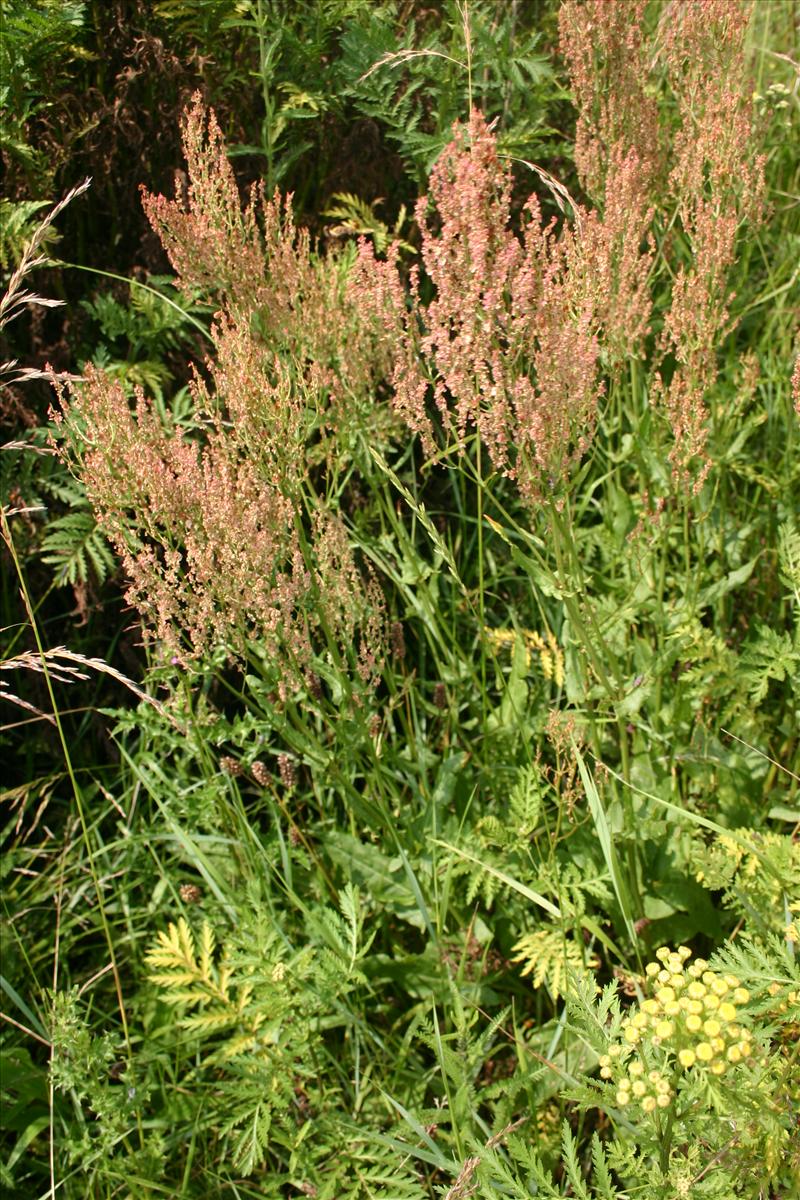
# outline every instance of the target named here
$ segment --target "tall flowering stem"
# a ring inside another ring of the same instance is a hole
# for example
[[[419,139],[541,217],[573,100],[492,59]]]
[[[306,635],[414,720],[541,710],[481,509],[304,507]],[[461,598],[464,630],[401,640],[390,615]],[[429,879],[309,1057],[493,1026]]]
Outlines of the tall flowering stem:
[[[736,0],[695,0],[678,8],[674,21],[665,21],[662,35],[668,76],[678,101],[680,125],[675,134],[669,184],[690,256],[678,264],[670,309],[666,315],[662,349],[676,360],[676,368],[668,384],[662,375],[659,386],[673,429],[676,444],[671,458],[676,469],[684,478],[692,458],[704,458],[707,423],[707,397],[717,376],[716,357],[719,340],[730,330],[729,306],[733,297],[727,279],[735,258],[736,235],[742,221],[757,222],[762,211],[764,158],[753,150],[754,119],[745,50],[745,34],[753,6]],[[697,490],[708,471],[705,461],[693,486]]]
[[[649,189],[654,192],[664,180],[665,165],[663,137],[659,125],[659,106],[649,82],[651,52],[644,26],[647,0],[564,0],[559,10],[560,46],[567,64],[578,113],[575,140],[575,162],[583,188],[600,205],[614,197],[612,162],[614,154],[625,155],[634,149],[643,168]]]
[[[604,388],[599,374],[603,355],[614,361],[634,352],[648,328],[649,310],[645,286],[650,259],[641,243],[650,217],[642,196],[640,164],[633,153],[615,163],[621,182],[618,198],[603,218],[576,205],[574,222],[557,231],[556,221],[544,221],[538,197],[532,195],[525,207],[521,237],[511,229],[511,175],[482,116],[474,111],[467,128],[459,127],[431,174],[429,195],[418,202],[416,214],[422,237],[422,264],[435,293],[424,303],[418,274],[412,271],[409,306],[398,277],[396,258],[378,262],[372,248],[363,242],[351,297],[382,328],[394,353],[391,375],[394,408],[413,432],[419,433],[428,455],[437,452],[437,422],[445,442],[463,453],[469,432],[476,431],[496,470],[515,480],[525,502],[534,506],[557,491],[590,445]]]
[[[564,0],[559,16],[561,43],[577,105],[576,162],[583,187],[608,211],[618,192],[618,173],[614,164],[634,154],[640,167],[640,187],[657,202],[656,220],[662,256],[673,281],[657,347],[651,391],[662,406],[673,431],[671,458],[675,483],[682,491],[699,490],[708,472],[707,444],[710,402],[717,379],[717,353],[721,341],[731,330],[729,273],[735,261],[737,233],[743,221],[756,222],[762,212],[764,159],[755,150],[755,122],[744,38],[753,7],[747,0],[676,0],[660,5],[657,24],[644,0]]]
[[[90,366],[82,383],[57,389],[58,450],[82,478],[99,520],[119,554],[129,580],[127,596],[166,653],[181,661],[216,654],[245,659],[253,647],[274,672],[283,697],[301,686],[317,654],[351,662],[364,684],[376,682],[383,645],[383,600],[373,575],[357,565],[338,510],[335,479],[361,445],[384,444],[394,436],[392,415],[374,400],[377,382],[386,371],[385,353],[374,328],[349,307],[345,293],[348,263],[315,253],[307,233],[295,227],[290,199],[254,193],[243,207],[216,120],[196,96],[183,123],[189,186],[174,201],[144,193],[144,207],[177,272],[179,288],[220,305],[211,330],[213,353],[189,385],[194,409],[191,431],[166,424],[140,389],[130,398],[119,382]]]

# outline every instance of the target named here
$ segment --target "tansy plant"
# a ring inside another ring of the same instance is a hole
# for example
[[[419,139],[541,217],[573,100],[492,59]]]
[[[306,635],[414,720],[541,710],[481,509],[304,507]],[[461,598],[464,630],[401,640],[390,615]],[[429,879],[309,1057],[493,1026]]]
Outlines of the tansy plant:
[[[751,942],[721,954],[713,964],[693,955],[689,947],[660,948],[640,979],[635,1001],[624,1012],[610,986],[597,1001],[591,998],[591,984],[583,984],[568,1005],[574,1025],[584,1039],[598,1049],[599,1082],[579,1089],[579,1105],[604,1111],[615,1128],[616,1138],[606,1150],[608,1163],[626,1183],[647,1182],[646,1196],[749,1196],[768,1194],[758,1188],[777,1180],[797,1159],[797,1147],[792,1148],[792,1129],[798,1089],[797,1050],[785,1051],[798,1009],[798,968],[785,944],[776,938],[766,947]]]

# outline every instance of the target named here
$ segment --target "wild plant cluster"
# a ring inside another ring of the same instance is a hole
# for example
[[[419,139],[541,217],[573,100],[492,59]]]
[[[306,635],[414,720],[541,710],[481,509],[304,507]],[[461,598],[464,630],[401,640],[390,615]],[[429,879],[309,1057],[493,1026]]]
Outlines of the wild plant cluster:
[[[102,294],[87,302],[108,329],[155,356],[143,373],[107,356],[55,374],[48,428],[28,437],[42,462],[4,502],[2,534],[32,646],[0,660],[0,697],[50,730],[59,767],[6,789],[2,1080],[6,1148],[0,1178],[9,1196],[424,1198],[781,1198],[800,1196],[800,520],[799,161],[790,141],[800,116],[800,37],[794,7],[737,0],[563,0],[540,8],[552,55],[523,61],[505,92],[493,85],[492,54],[513,46],[521,5],[457,1],[447,50],[424,25],[372,53],[378,30],[339,0],[303,5],[310,25],[336,9],[343,59],[364,61],[354,91],[420,177],[419,196],[385,221],[363,197],[341,193],[315,236],[281,181],[290,121],[315,112],[315,94],[272,85],[291,20],[263,2],[206,6],[258,38],[264,109],[261,176],[242,190],[221,120],[198,91],[182,118],[184,162],[172,198],[143,185],[142,208],[173,272],[121,301]],[[115,664],[114,643],[99,658],[52,646],[29,580],[35,542],[86,621],[108,577],[119,582],[145,667],[136,685]],[[127,702],[90,713],[114,748],[105,764],[85,762],[67,710],[90,670],[127,687]],[[559,135],[546,169],[524,153],[545,118],[524,116],[528,88]],[[426,105],[426,64],[441,57],[446,137]],[[190,327],[204,338],[179,387],[169,364]],[[69,508],[38,535],[37,488]],[[33,668],[43,687],[29,697],[20,674]]]

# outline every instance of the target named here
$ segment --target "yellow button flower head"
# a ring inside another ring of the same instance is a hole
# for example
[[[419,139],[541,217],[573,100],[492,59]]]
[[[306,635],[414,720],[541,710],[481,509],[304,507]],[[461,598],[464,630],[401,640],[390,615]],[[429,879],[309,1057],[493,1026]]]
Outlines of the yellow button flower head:
[[[730,1064],[739,1063],[754,1052],[749,1034],[736,1021],[738,1004],[745,1004],[751,997],[735,976],[717,974],[703,958],[692,961],[689,948],[681,946],[676,952],[662,946],[656,953],[656,962],[647,964],[645,988],[652,993],[632,1008],[624,1021],[621,1041],[612,1045],[599,1061],[601,1078],[612,1078],[612,1055],[623,1060],[616,1066],[618,1102],[624,1104],[635,1098],[646,1113],[669,1105],[674,1094],[668,1078],[657,1069],[646,1070],[645,1059],[666,1062],[665,1053],[676,1058],[675,1067],[721,1076]],[[627,1078],[618,1078],[624,1061]],[[629,1054],[637,1046],[643,1056]]]

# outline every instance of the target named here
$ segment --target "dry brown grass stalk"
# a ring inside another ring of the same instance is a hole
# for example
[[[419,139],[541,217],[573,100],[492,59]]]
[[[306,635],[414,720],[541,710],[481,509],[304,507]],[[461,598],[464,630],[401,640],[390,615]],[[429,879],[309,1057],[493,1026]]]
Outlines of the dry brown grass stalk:
[[[42,655],[32,651],[24,651],[17,656],[0,660],[0,672],[27,670],[37,673],[48,673],[52,681],[67,683],[87,680],[91,676],[82,667],[104,674],[121,683],[139,699],[154,708],[163,716],[170,718],[163,704],[145,692],[126,676],[103,660],[89,657],[70,651],[65,647],[61,646],[43,651]],[[0,679],[0,700],[4,699],[55,725],[55,717],[43,711],[11,692],[8,684]]]

